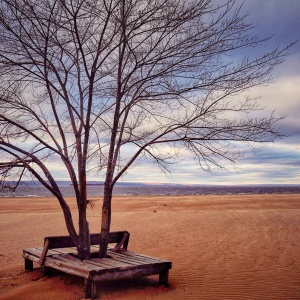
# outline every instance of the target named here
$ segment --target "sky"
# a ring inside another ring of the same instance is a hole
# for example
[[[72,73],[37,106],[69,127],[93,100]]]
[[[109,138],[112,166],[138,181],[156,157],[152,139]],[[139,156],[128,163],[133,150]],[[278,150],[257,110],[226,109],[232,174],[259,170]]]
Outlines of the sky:
[[[260,97],[260,104],[267,106],[266,111],[276,110],[276,115],[284,115],[285,119],[278,124],[280,131],[286,135],[283,139],[277,140],[273,143],[264,144],[256,153],[249,151],[234,165],[224,162],[225,170],[213,173],[207,173],[201,170],[191,158],[187,156],[184,160],[173,168],[174,171],[171,176],[166,176],[156,168],[149,166],[139,165],[129,171],[122,180],[129,181],[164,183],[209,184],[236,185],[241,184],[300,184],[300,56],[300,0],[237,0],[238,4],[244,2],[243,11],[251,13],[247,20],[256,25],[254,32],[261,37],[273,37],[264,44],[265,51],[279,47],[283,47],[299,40],[289,51],[289,55],[284,62],[275,69],[273,73],[274,82],[270,85],[252,89],[248,94],[255,97]]]
[[[262,38],[267,37],[273,37],[266,41],[260,49],[260,54],[277,47],[282,48],[298,40],[289,50],[289,55],[284,62],[275,69],[273,73],[274,82],[267,86],[255,88],[246,93],[253,98],[260,97],[259,102],[269,112],[275,111],[276,115],[286,117],[278,125],[285,137],[272,143],[265,144],[256,152],[248,150],[241,159],[233,165],[227,161],[223,162],[224,170],[212,173],[204,172],[188,153],[183,157],[181,162],[173,166],[173,173],[166,176],[160,169],[149,164],[139,164],[130,169],[119,181],[132,182],[155,183],[170,183],[216,185],[269,184],[300,184],[300,53],[300,0],[236,0],[237,4],[243,4],[243,12],[249,13],[248,21],[256,26],[253,32]],[[62,166],[53,161],[50,168],[54,170],[56,180],[66,180],[66,175]],[[256,49],[251,48],[249,54],[253,57],[256,53]],[[88,180],[100,180],[104,178],[93,177]],[[222,4],[222,0],[214,0]]]

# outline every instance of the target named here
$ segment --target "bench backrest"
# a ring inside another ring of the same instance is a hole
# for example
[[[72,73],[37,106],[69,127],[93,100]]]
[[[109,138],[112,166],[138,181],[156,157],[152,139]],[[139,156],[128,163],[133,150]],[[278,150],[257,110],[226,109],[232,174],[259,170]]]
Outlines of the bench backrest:
[[[44,245],[48,240],[49,244],[48,249],[74,247],[75,245],[73,241],[70,236],[49,236],[44,238]],[[123,246],[126,250],[127,249],[130,235],[129,232],[125,231],[119,231],[117,232],[110,232],[109,234],[108,243],[117,243],[121,241],[124,236],[125,235],[129,237],[124,241]],[[99,233],[95,233],[97,234],[90,234],[90,244],[93,245],[99,245],[101,234]]]
[[[44,244],[41,256],[39,262],[40,265],[42,266],[44,263],[47,253],[49,249],[75,247],[75,243],[73,241],[70,236],[49,236],[44,238]],[[116,243],[115,247],[114,247],[113,251],[117,251],[123,246],[124,249],[127,249],[129,241],[130,234],[126,231],[120,231],[116,232],[110,232],[109,235],[108,239],[108,243]],[[93,245],[99,245],[101,235],[102,234],[99,233],[95,234],[90,234],[90,244]]]

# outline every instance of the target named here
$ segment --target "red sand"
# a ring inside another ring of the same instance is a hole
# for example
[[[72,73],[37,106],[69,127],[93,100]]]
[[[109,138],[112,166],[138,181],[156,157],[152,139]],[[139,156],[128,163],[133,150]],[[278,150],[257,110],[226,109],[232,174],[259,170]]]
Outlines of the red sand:
[[[170,288],[157,285],[157,276],[112,282],[100,283],[97,288],[100,299],[161,299],[165,300],[186,299],[300,299],[300,194],[291,195],[254,195],[131,197],[114,197],[113,205],[112,231],[121,230],[128,230],[131,234],[129,250],[158,257],[172,261],[174,267],[170,271]],[[83,279],[58,272],[54,277],[44,277],[43,270],[36,265],[33,272],[24,272],[22,249],[42,245],[44,235],[67,235],[59,204],[54,198],[0,198],[0,257],[1,261],[0,280],[0,299],[35,299],[39,300],[64,299],[81,299],[83,295]],[[97,200],[95,210],[89,210],[89,219],[91,232],[99,232],[100,220],[101,199]],[[69,203],[73,210],[76,206],[74,199],[70,198]]]

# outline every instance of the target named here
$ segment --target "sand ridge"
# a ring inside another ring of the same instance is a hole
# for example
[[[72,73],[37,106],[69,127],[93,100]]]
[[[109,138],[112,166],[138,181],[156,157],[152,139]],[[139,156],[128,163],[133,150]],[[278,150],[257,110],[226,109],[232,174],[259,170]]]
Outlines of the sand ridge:
[[[257,299],[300,299],[300,194],[271,195],[150,196],[118,197],[113,198],[113,207],[112,230],[128,230],[131,234],[129,249],[134,251],[172,261],[174,267],[170,271],[170,287],[157,286],[157,276],[112,282],[99,283],[97,291],[101,299]],[[31,272],[25,272],[23,266],[22,249],[41,245],[44,236],[66,234],[65,226],[59,206],[55,198],[0,198],[0,299],[82,299],[83,279],[60,273],[53,277],[44,277],[43,270],[38,268]],[[99,232],[100,222],[101,199],[95,197],[96,209],[89,209],[89,219],[91,232]],[[76,204],[74,199],[68,198],[69,205],[75,212]],[[74,212],[74,220],[78,216]]]

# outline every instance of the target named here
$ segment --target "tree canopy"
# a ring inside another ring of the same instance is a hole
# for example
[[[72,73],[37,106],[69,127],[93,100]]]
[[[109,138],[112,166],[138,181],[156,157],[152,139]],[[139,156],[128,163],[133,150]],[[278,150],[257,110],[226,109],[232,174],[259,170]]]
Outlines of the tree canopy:
[[[19,179],[25,174],[29,174],[39,181],[57,197],[63,210],[68,231],[78,246],[81,257],[89,257],[88,224],[86,217],[87,193],[86,182],[89,174],[97,175],[105,184],[103,201],[101,255],[105,256],[111,215],[111,202],[113,187],[119,178],[138,161],[150,160],[159,165],[163,171],[167,171],[181,151],[190,151],[203,169],[208,170],[213,165],[221,168],[220,159],[235,161],[241,153],[234,148],[234,142],[257,143],[272,141],[280,135],[275,126],[277,119],[273,114],[260,116],[258,112],[263,109],[254,101],[236,97],[250,88],[269,82],[271,70],[285,58],[287,48],[272,50],[257,57],[243,56],[243,50],[259,46],[265,40],[252,35],[253,24],[247,24],[247,17],[234,0],[228,0],[221,3],[208,0],[171,1],[165,0],[2,0],[0,6],[0,171],[3,178],[13,177]],[[79,213],[79,234],[74,228],[71,214],[64,196],[56,182],[52,166],[57,163],[66,170],[76,195]]]

